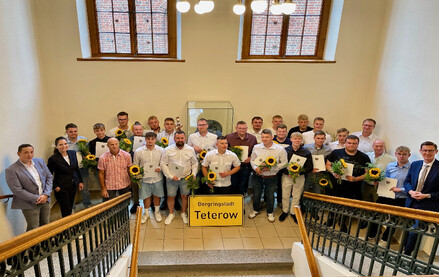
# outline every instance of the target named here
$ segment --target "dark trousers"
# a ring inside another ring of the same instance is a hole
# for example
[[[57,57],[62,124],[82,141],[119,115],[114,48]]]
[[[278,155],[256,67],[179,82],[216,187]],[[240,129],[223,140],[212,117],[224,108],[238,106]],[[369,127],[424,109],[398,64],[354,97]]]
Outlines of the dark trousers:
[[[255,212],[260,212],[261,209],[260,204],[263,191],[267,199],[267,214],[273,213],[274,207],[274,194],[276,190],[277,184],[277,175],[269,178],[262,177],[256,174],[252,174],[252,183],[254,191],[253,208]]]
[[[35,208],[31,209],[22,209],[22,212],[24,216],[27,223],[27,227],[26,231],[30,231],[31,230],[49,223],[50,219],[50,204],[51,203],[47,202],[42,204],[37,204]]]
[[[231,176],[231,184],[232,182],[231,188],[231,192],[234,194],[240,194],[245,195],[246,191],[247,193],[249,179],[251,171],[251,167],[250,164],[243,164],[242,162],[240,170]]]
[[[214,187],[214,191],[213,194],[230,194],[231,192],[231,186],[226,186],[228,187]],[[208,186],[209,190],[211,189]]]
[[[57,201],[60,207],[62,217],[65,217],[71,215],[72,213],[73,206],[76,193],[76,186],[72,186],[68,188],[61,188],[58,192],[54,190],[54,194]]]
[[[391,205],[395,206],[404,207],[406,199],[404,198],[398,198],[394,199],[383,197],[379,197],[378,196],[377,203]],[[389,227],[387,227],[384,232],[381,238],[384,241],[392,240],[391,239],[395,231],[395,228]],[[377,235],[378,229],[378,224],[371,224],[370,231],[368,237],[374,237]]]
[[[122,195],[130,191],[130,187],[127,187],[122,189],[116,190],[107,190],[109,197],[110,198],[103,198],[104,202],[117,197],[118,196]]]

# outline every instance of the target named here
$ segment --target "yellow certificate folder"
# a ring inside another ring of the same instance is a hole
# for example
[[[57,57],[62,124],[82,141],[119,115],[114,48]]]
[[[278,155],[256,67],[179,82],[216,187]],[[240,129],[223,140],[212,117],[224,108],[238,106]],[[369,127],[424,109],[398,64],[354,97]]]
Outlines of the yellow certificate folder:
[[[189,196],[189,226],[195,227],[210,226],[242,226],[244,221],[243,220],[244,213],[243,196],[241,195],[197,195],[193,197]]]

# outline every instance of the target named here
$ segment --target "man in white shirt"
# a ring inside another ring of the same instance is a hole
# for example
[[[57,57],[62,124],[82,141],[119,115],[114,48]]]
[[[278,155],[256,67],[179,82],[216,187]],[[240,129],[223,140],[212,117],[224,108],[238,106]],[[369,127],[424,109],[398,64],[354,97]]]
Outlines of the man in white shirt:
[[[128,117],[128,113],[122,111],[117,114],[117,118],[119,125],[109,130],[107,135],[111,137],[116,137],[116,131],[119,129],[125,131],[127,138],[133,135],[133,133],[130,129],[129,125],[128,124],[129,119]]]
[[[279,125],[284,123],[283,121],[283,117],[280,115],[274,115],[272,119],[272,128],[268,129],[272,132],[273,135],[273,137],[276,132],[277,126],[279,126]]]
[[[157,117],[155,116],[150,116],[148,119],[148,125],[151,131],[152,131],[157,134],[159,134],[161,130],[160,126],[159,125],[159,121]]]
[[[314,135],[316,131],[322,131],[322,130],[324,127],[325,120],[321,117],[316,117],[313,122],[313,130],[305,132],[301,135],[303,135],[303,141],[304,145],[314,143]],[[326,138],[324,144],[327,145],[331,142],[331,136],[328,134],[326,134]]]
[[[169,143],[168,146],[175,144],[174,140],[175,130],[175,121],[174,119],[169,117],[170,118],[165,118],[164,123],[164,130],[161,132],[157,134],[157,140],[160,141],[164,136],[167,140],[168,138]]]
[[[139,198],[143,200],[146,214],[142,215],[141,223],[145,223],[149,217],[149,208],[151,204],[151,196],[153,197],[154,207],[154,216],[157,222],[162,222],[162,217],[160,213],[160,198],[164,196],[163,177],[160,166],[160,162],[165,150],[155,144],[158,136],[152,132],[148,132],[145,136],[147,145],[137,149],[134,154],[134,164],[144,168],[144,175],[139,188]]]
[[[345,128],[341,128],[337,130],[337,140],[333,142],[329,143],[329,148],[330,146],[331,150],[337,149],[341,149],[345,147],[344,144],[345,146],[346,139],[349,134],[349,131]]]
[[[196,153],[199,153],[204,150],[209,151],[210,151],[214,149],[217,142],[217,135],[208,132],[208,128],[209,126],[206,119],[202,118],[198,119],[197,124],[198,132],[189,135],[188,142],[187,144],[192,147],[193,147]]]
[[[180,193],[182,198],[182,203],[181,216],[184,223],[188,224],[188,217],[186,212],[188,204],[188,196],[190,192],[187,186],[186,178],[192,174],[195,179],[198,169],[198,161],[195,155],[194,149],[185,143],[186,139],[185,133],[182,131],[176,131],[174,138],[175,144],[166,148],[160,164],[162,171],[166,178],[167,194],[167,202],[169,210],[169,214],[165,221],[165,225],[169,225],[175,217],[174,212],[175,197],[178,189],[180,189]]]
[[[379,138],[372,132],[375,128],[376,124],[375,120],[371,118],[368,118],[363,121],[362,126],[362,131],[352,133],[352,135],[354,135],[358,137],[360,141],[359,143],[358,150],[364,153],[372,152],[373,150],[372,143]]]
[[[371,163],[375,164],[383,173],[385,172],[388,164],[395,161],[395,157],[392,156],[386,153],[385,144],[384,140],[375,140],[372,145],[374,151],[372,152],[366,153],[371,161]],[[378,182],[370,183],[365,182],[363,190],[363,201],[376,202],[378,198],[377,192],[377,188]]]
[[[256,137],[257,141],[257,143],[261,143],[261,136],[262,132],[263,120],[261,117],[257,116],[256,116],[252,118],[252,123],[251,121],[252,127],[252,128],[248,130],[248,133],[253,135]]]
[[[236,154],[228,150],[227,151],[228,144],[227,140],[223,135],[217,138],[216,148],[218,148],[207,153],[203,161],[202,166],[202,171],[205,178],[208,174],[209,170],[216,174],[216,180],[213,182],[207,182],[207,186],[214,189],[213,193],[218,194],[227,194],[231,193],[230,187],[231,185],[231,176],[240,170],[241,161],[238,158]],[[234,168],[232,170],[232,164]]]
[[[277,182],[277,173],[286,166],[287,160],[287,154],[284,148],[274,143],[273,142],[273,137],[272,132],[268,129],[263,129],[261,137],[262,143],[254,146],[250,161],[252,169],[255,171],[252,178],[252,182],[254,190],[253,209],[248,218],[255,218],[261,211],[260,203],[263,190],[267,200],[267,207],[268,221],[273,222],[275,221],[273,212],[274,210],[274,194],[276,190]],[[268,158],[274,158],[276,162],[270,166],[267,162]]]

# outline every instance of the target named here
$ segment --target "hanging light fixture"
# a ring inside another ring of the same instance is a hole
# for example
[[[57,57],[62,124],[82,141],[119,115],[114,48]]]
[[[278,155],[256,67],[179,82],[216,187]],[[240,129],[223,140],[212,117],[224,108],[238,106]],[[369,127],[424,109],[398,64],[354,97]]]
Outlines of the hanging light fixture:
[[[202,7],[198,2],[196,5],[195,3],[194,9],[197,14],[203,14],[205,13]]]
[[[190,9],[190,4],[188,0],[181,0],[177,2],[176,7],[178,11],[178,12],[183,13],[185,13],[189,11]]]
[[[242,0],[238,0],[236,4],[233,7],[233,12],[237,15],[241,15],[245,12],[246,8],[244,4],[243,5]]]
[[[287,15],[294,13],[294,12],[296,8],[296,4],[291,1],[293,0],[285,0],[284,3],[281,4],[282,10],[283,13]]]
[[[200,0],[199,3],[199,5],[204,13],[210,13],[214,8],[214,1],[212,0]]]
[[[274,15],[278,15],[282,14],[282,7],[279,0],[274,0],[274,2],[270,7],[270,12]]]
[[[251,4],[251,9],[252,9],[254,13],[258,14],[262,13],[267,9],[268,5],[267,0],[253,0]]]

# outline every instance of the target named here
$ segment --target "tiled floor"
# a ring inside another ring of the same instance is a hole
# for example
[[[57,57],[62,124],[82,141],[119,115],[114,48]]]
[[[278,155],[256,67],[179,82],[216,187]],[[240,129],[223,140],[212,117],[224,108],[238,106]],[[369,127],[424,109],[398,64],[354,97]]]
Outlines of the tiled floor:
[[[291,249],[293,242],[300,241],[300,236],[298,227],[290,216],[284,222],[280,222],[278,218],[281,213],[281,209],[277,206],[275,210],[276,221],[273,223],[268,222],[266,211],[262,211],[255,219],[249,219],[247,215],[252,211],[250,197],[245,197],[245,207],[246,213],[243,227],[189,227],[183,223],[177,211],[176,217],[170,225],[164,225],[164,220],[168,211],[162,211],[163,221],[159,223],[156,222],[152,212],[146,224],[142,224],[140,230],[139,251],[164,251],[187,250],[220,250],[243,249]],[[133,231],[134,226],[135,216],[131,215],[131,227]]]

